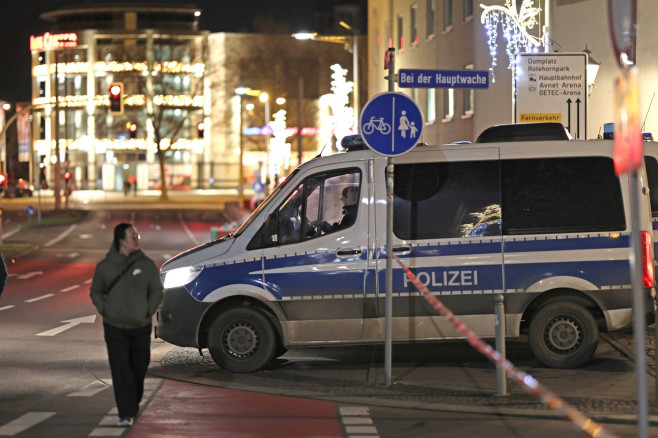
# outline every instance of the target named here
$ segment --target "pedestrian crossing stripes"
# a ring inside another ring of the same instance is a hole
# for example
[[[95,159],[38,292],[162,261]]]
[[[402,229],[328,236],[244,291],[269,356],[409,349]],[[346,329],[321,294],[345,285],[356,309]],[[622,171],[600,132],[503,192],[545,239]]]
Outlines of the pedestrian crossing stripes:
[[[340,420],[343,426],[347,438],[379,438],[379,433],[370,415],[369,407],[363,406],[355,406],[347,407],[343,406],[339,408]]]
[[[55,415],[55,412],[28,412],[20,417],[0,427],[0,436],[14,436],[42,422]]]

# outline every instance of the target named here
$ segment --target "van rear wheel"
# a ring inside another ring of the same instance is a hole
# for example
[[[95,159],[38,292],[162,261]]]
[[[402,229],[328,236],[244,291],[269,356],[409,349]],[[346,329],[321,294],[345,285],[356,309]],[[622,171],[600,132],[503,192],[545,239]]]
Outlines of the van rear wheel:
[[[583,306],[570,302],[554,302],[543,307],[535,314],[530,323],[529,332],[529,343],[534,355],[540,362],[549,367],[564,369],[580,367],[592,358],[598,345],[598,328],[592,315]]]
[[[222,368],[230,372],[245,373],[252,372],[262,369],[273,359],[276,347],[276,336],[274,328],[266,316],[256,309],[243,307],[230,309],[218,316],[211,326],[208,339],[210,353],[214,361]]]

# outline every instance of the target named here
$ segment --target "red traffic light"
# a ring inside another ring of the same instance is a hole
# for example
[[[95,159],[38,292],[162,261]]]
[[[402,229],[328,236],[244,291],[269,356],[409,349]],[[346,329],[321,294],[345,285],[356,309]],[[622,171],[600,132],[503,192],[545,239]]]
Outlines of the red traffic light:
[[[130,123],[129,130],[129,135],[131,139],[135,139],[137,135],[137,133],[138,127],[136,123]]]
[[[123,83],[117,82],[115,83],[111,83],[109,87],[109,110],[110,114],[123,114]]]
[[[203,122],[199,122],[197,125],[198,136],[199,138],[203,138],[204,135],[205,125]]]
[[[2,174],[0,174],[0,185],[4,184],[6,181],[6,175]]]
[[[64,178],[67,182],[70,181],[72,176],[70,171],[66,171],[64,174]]]

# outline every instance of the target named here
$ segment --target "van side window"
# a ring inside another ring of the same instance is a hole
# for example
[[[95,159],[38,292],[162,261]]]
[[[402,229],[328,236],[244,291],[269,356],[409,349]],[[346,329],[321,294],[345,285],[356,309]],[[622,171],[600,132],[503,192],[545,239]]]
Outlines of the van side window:
[[[621,187],[615,174],[612,159],[605,157],[569,157],[565,158],[524,159],[509,160],[402,164],[395,166],[394,234],[401,239],[473,238],[501,235],[620,231],[626,228]],[[658,179],[658,164],[656,164],[656,176]]]
[[[355,223],[358,213],[358,201],[361,188],[361,174],[359,169],[344,169],[342,170],[319,173],[306,178],[294,189],[267,220],[249,244],[247,249],[254,249],[295,243],[308,240],[351,227]]]
[[[394,196],[394,234],[401,239],[416,239],[478,237],[501,234],[500,212],[499,165],[498,161],[474,161],[464,162],[400,164],[395,166]]]
[[[649,189],[650,201],[651,205],[652,217],[658,217],[658,161],[654,157],[645,155],[645,165],[647,174]]]
[[[605,231],[620,231],[626,229],[622,195],[619,180],[615,175],[612,159],[607,157],[569,157],[564,158],[501,160],[503,231],[505,235]]]

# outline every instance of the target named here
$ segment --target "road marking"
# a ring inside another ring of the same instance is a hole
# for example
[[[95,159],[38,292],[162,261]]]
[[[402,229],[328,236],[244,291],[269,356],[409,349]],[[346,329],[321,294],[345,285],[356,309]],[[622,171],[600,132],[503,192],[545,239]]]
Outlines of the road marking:
[[[9,232],[5,233],[2,234],[2,238],[4,239],[8,238],[12,236],[20,231],[20,227],[18,227]]]
[[[64,331],[84,323],[94,323],[97,315],[89,315],[91,316],[82,317],[69,320],[61,321],[66,324],[56,328],[37,334],[36,336],[54,336]]]
[[[44,247],[49,247],[57,243],[62,240],[70,234],[77,226],[77,224],[74,224],[70,226],[70,227],[55,238],[44,244]]]
[[[28,273],[19,275],[15,278],[23,280],[24,279],[28,279],[35,276],[43,275],[43,271],[33,271]]]
[[[31,303],[38,301],[54,296],[54,294],[48,294],[28,300],[24,300],[26,301],[24,302]]]
[[[60,290],[60,292],[68,292],[75,289],[80,287],[80,285],[74,285]]]
[[[81,389],[77,391],[71,393],[66,396],[73,397],[89,397],[93,396],[106,389],[111,387],[111,383],[109,384],[102,381],[97,380],[85,386]]]
[[[379,436],[377,429],[369,413],[369,407],[363,406],[356,406],[352,407],[339,407],[340,418],[345,430],[346,436],[349,438],[378,438]]]
[[[53,412],[28,412],[20,417],[0,427],[0,436],[14,436],[47,419],[56,414]]]
[[[85,279],[84,284],[88,284],[91,283],[92,279],[93,278],[91,278],[86,280]]]
[[[15,307],[14,305],[8,305],[10,306],[1,307],[0,310],[1,311],[9,309]]]
[[[184,230],[190,238],[195,245],[199,245],[200,243],[196,238],[184,221],[181,213],[179,211],[178,216],[178,217]]]

